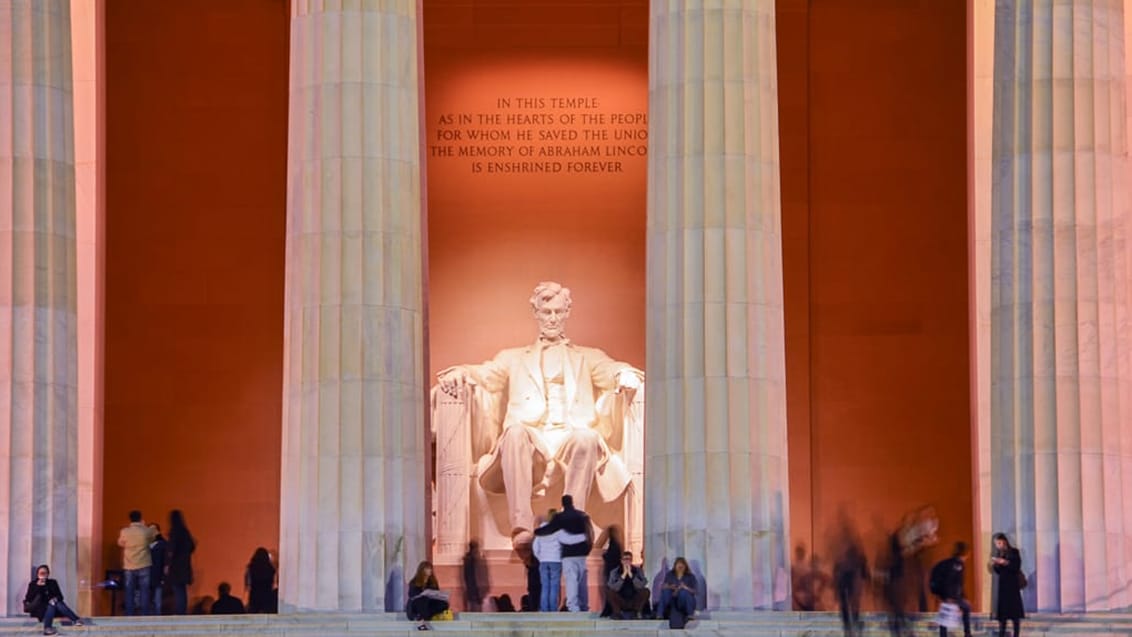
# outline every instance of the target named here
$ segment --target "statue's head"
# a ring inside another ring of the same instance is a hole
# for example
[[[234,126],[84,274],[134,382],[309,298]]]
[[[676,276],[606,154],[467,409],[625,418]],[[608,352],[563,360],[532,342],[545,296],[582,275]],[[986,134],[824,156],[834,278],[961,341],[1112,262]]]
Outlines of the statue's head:
[[[541,282],[536,287],[530,299],[531,306],[535,317],[539,324],[540,332],[540,338],[552,341],[562,338],[565,334],[565,325],[570,313],[571,299],[570,290],[555,282]]]

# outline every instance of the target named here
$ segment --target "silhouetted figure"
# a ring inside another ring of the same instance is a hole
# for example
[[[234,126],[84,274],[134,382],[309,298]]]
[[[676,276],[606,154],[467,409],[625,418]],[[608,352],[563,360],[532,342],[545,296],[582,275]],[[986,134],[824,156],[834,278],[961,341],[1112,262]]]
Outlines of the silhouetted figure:
[[[1013,637],[1018,637],[1020,632],[1020,620],[1025,617],[1024,607],[1021,594],[1022,584],[1021,558],[1020,551],[1011,545],[1006,535],[1002,533],[996,533],[993,537],[993,547],[990,567],[995,576],[996,598],[993,615],[999,624],[998,637],[1005,637],[1006,623],[1009,619],[1013,626]]]
[[[930,580],[932,593],[939,597],[941,603],[949,603],[957,605],[962,613],[963,628],[965,637],[970,637],[970,604],[965,598],[963,589],[965,564],[969,554],[967,545],[963,542],[956,542],[952,556],[936,564],[932,569]],[[939,628],[940,637],[947,637],[947,628],[941,624]]]
[[[448,596],[440,591],[431,562],[422,561],[419,565],[415,575],[410,582],[407,613],[410,619],[419,621],[418,630],[429,630],[427,620],[449,609]]]
[[[247,566],[245,573],[245,588],[248,594],[247,613],[268,614],[277,612],[277,591],[275,584],[276,568],[272,562],[270,554],[265,547],[259,547],[255,551]]]
[[[795,610],[812,612],[825,610],[823,600],[826,589],[831,585],[831,577],[821,570],[819,557],[815,554],[807,556],[806,546],[800,544],[796,547],[794,561],[791,571],[792,582],[793,604]]]
[[[54,617],[61,615],[71,620],[76,627],[84,625],[77,614],[64,603],[63,593],[56,580],[49,577],[50,573],[49,567],[45,564],[37,567],[35,577],[29,582],[23,604],[25,612],[43,622],[43,635],[54,635],[58,633],[53,626]]]
[[[169,517],[169,567],[166,580],[172,588],[174,599],[174,614],[183,615],[187,613],[187,588],[193,581],[192,555],[196,547],[194,539],[186,526],[182,512],[178,510],[172,510]]]
[[[210,595],[204,595],[196,600],[190,610],[192,615],[205,615],[210,614],[212,605],[216,600]]]
[[[159,525],[153,523],[152,527],[156,534],[149,546],[151,561],[150,577],[152,608],[153,615],[161,615],[163,606],[166,574],[166,569],[168,558],[168,543],[162,535]]]
[[[528,552],[524,558],[524,563],[527,585],[527,592],[520,601],[520,610],[527,612],[536,612],[540,610],[540,604],[542,593],[542,587],[540,575],[540,563],[537,557],[532,553]]]
[[[621,527],[614,524],[604,530],[595,543],[597,547],[605,547],[602,556],[603,565],[602,572],[602,594],[603,606],[601,616],[611,616],[612,608],[608,600],[608,591],[606,587],[610,574],[621,567],[623,548]]]
[[[222,582],[218,587],[218,597],[211,607],[211,614],[244,614],[245,610],[244,605],[240,599],[231,595],[231,586],[226,582]]]
[[[492,597],[497,612],[515,612],[516,610],[510,595],[505,593],[499,596]]]
[[[484,600],[490,587],[487,566],[478,541],[473,539],[468,545],[468,550],[463,559],[463,577],[465,610],[472,612],[481,612]]]
[[[885,575],[881,584],[884,603],[889,612],[889,624],[890,632],[893,637],[904,637],[912,634],[907,614],[906,601],[909,588],[905,576],[905,549],[902,542],[900,529],[889,535],[886,544],[883,563]]]
[[[850,529],[846,529],[842,550],[834,566],[834,579],[843,626],[844,634],[849,637],[863,633],[863,625],[860,619],[861,596],[864,583],[869,577],[867,561],[859,540]]]

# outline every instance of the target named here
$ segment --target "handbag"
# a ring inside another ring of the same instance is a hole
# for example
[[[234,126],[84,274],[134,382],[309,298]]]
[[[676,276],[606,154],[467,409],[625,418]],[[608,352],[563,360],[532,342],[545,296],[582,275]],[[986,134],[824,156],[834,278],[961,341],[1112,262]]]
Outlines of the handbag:
[[[937,622],[939,626],[951,629],[958,629],[962,624],[962,617],[961,612],[957,604],[949,603],[942,603],[939,607]]]
[[[454,621],[454,616],[450,608],[445,610],[433,616],[430,620],[434,622],[439,621]]]
[[[1023,571],[1019,570],[1017,576],[1018,574],[1018,586],[1019,590],[1027,589],[1028,583],[1028,579]]]
[[[37,594],[34,598],[23,600],[23,613],[31,615],[41,615],[46,609],[46,603],[42,594]]]

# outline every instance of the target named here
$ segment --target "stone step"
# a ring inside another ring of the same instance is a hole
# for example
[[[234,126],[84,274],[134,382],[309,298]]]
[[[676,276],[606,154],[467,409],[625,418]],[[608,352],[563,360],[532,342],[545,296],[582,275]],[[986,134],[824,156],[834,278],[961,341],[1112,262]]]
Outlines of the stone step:
[[[80,627],[59,626],[60,634],[73,635],[140,637],[213,637],[217,635],[264,635],[284,637],[324,637],[328,635],[416,635],[415,624],[394,613],[355,614],[311,613],[299,615],[267,616],[108,617],[94,618],[92,626]],[[594,613],[462,613],[453,621],[432,623],[433,631],[452,635],[488,635],[574,637],[656,637],[670,633],[665,622],[657,620],[617,621],[598,618]],[[841,636],[840,620],[835,613],[755,612],[748,613],[706,612],[687,626],[687,634],[762,637],[780,637],[800,635],[815,637]],[[1098,614],[1072,616],[1039,614],[1025,621],[1022,632],[1029,637],[1067,637],[1074,635],[1093,637],[1132,636],[1132,614]],[[40,626],[27,618],[0,619],[0,636],[38,634]],[[888,635],[885,616],[870,612],[864,616],[866,637],[882,637]],[[937,634],[931,613],[915,617],[915,635],[925,637]],[[981,637],[996,634],[997,625],[981,614],[973,617],[975,633]]]

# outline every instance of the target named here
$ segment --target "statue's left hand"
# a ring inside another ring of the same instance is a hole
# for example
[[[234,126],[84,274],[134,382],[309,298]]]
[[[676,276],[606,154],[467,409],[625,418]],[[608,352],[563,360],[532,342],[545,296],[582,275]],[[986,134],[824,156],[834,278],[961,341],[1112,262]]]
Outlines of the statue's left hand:
[[[627,390],[637,390],[643,385],[643,374],[638,370],[632,368],[628,368],[621,371],[618,377],[618,391]]]

